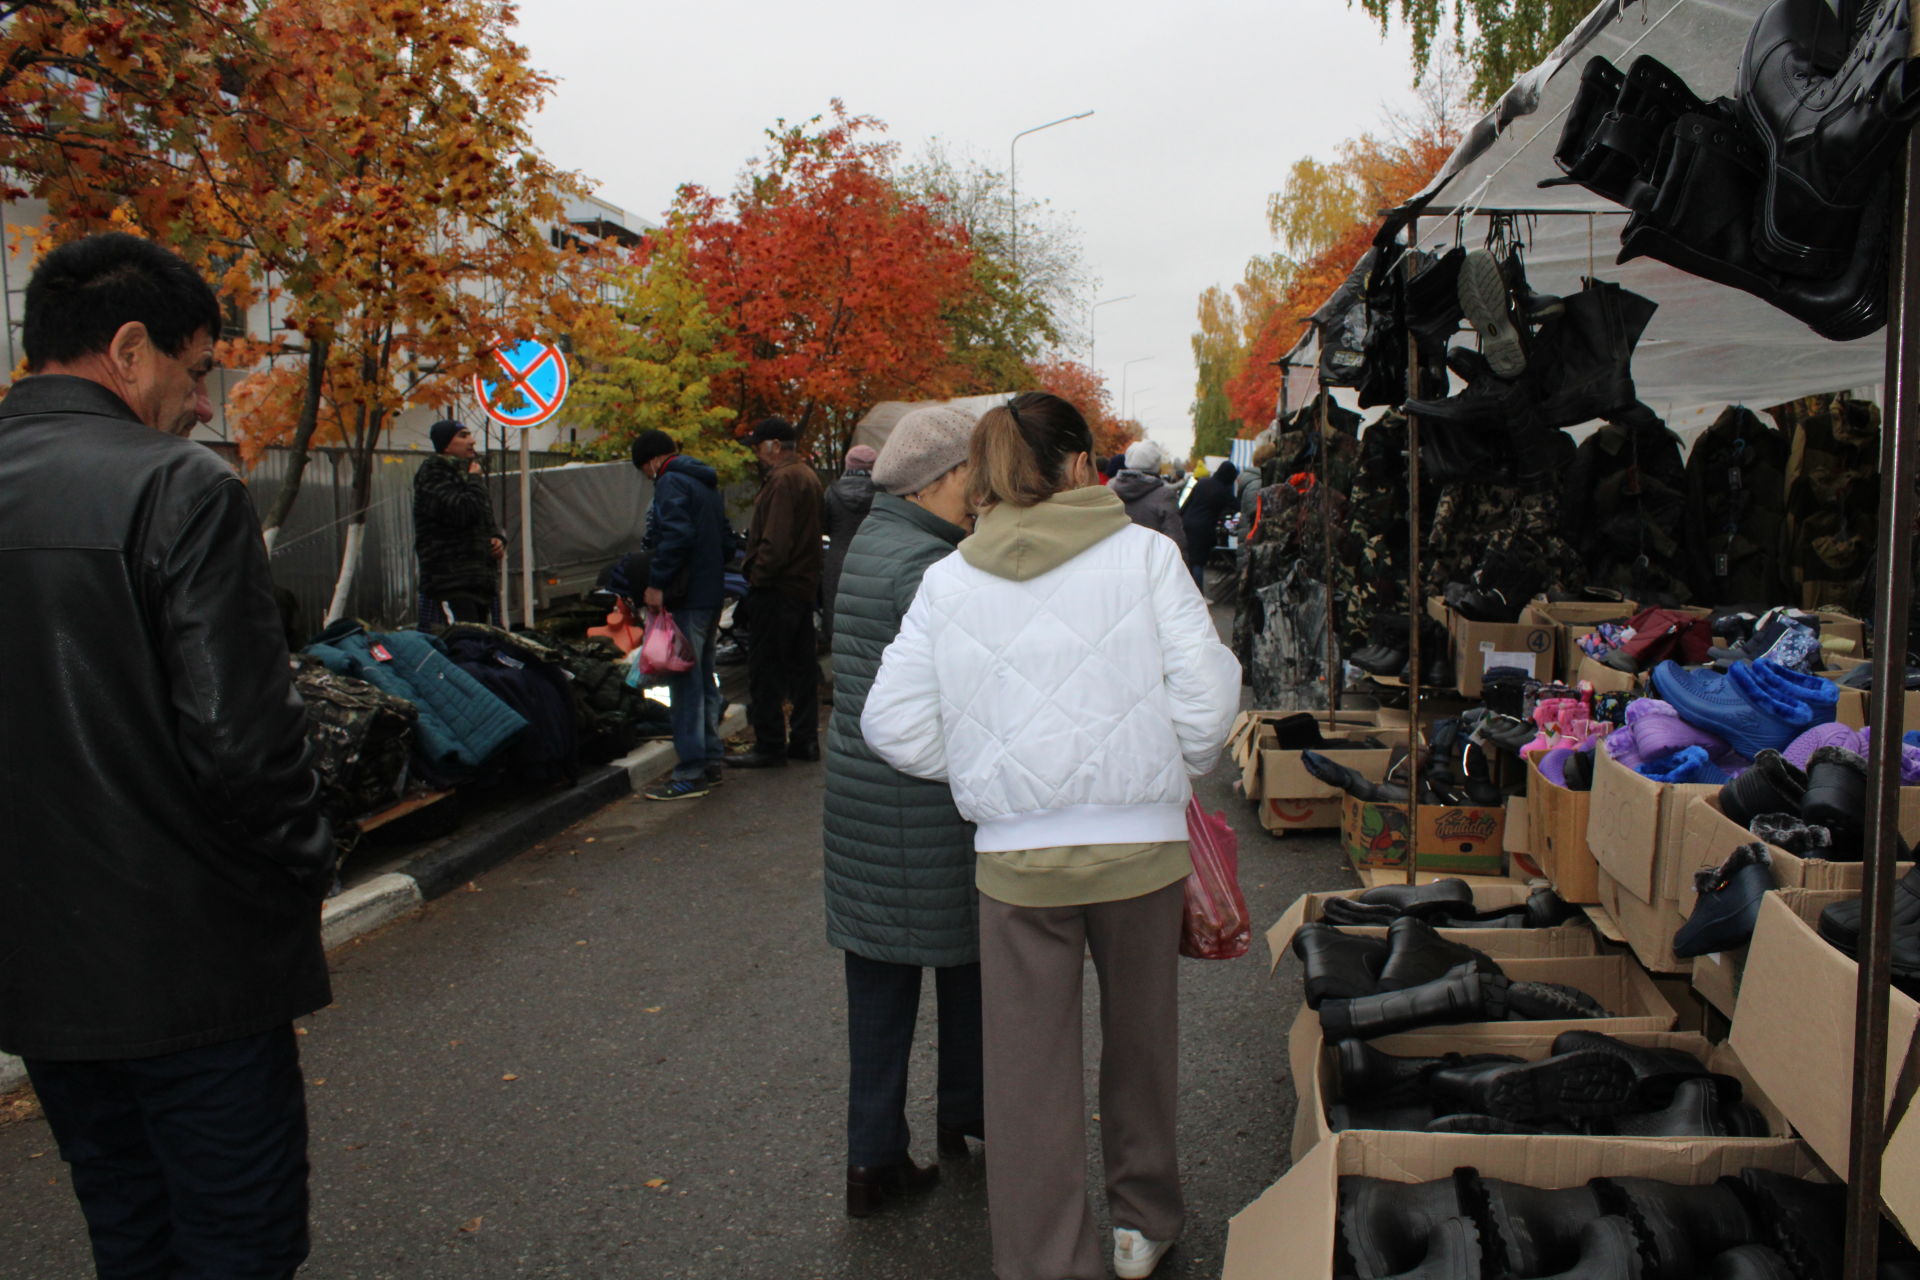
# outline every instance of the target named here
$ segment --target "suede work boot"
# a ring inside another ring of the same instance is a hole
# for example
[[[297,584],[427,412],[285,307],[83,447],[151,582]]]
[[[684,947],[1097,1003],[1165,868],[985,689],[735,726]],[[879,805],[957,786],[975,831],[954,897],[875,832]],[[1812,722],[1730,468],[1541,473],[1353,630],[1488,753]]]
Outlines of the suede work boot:
[[[1335,927],[1319,923],[1307,923],[1298,928],[1290,947],[1305,969],[1305,1000],[1309,1008],[1317,1009],[1328,998],[1347,999],[1368,995],[1378,990],[1378,979],[1388,954],[1388,943],[1382,939],[1349,934]]]
[[[1488,1251],[1496,1253],[1496,1274],[1534,1277],[1561,1271],[1578,1261],[1580,1230],[1607,1213],[1597,1193],[1587,1185],[1552,1191],[1494,1179],[1481,1179],[1489,1230]]]
[[[1349,999],[1328,999],[1319,1009],[1323,1033],[1329,1041],[1380,1036],[1424,1026],[1506,1019],[1508,982],[1504,975],[1483,973],[1476,964],[1469,962],[1450,970],[1444,977],[1414,988]]]
[[[1574,1116],[1616,1116],[1626,1111],[1635,1095],[1635,1076],[1624,1060],[1607,1053],[1586,1052],[1551,1056],[1535,1062],[1443,1065],[1427,1075],[1426,1085],[1442,1105],[1453,1104],[1457,1109],[1520,1120]]]
[[[1390,925],[1388,937],[1388,956],[1379,972],[1376,991],[1396,991],[1418,986],[1441,977],[1459,964],[1475,964],[1485,973],[1499,974],[1501,970],[1491,958],[1473,948],[1444,939],[1431,926],[1416,918],[1404,917]]]
[[[1410,1272],[1429,1257],[1429,1239],[1448,1221],[1472,1223],[1460,1184],[1472,1171],[1463,1171],[1451,1177],[1413,1185],[1360,1176],[1341,1176],[1338,1193],[1338,1254],[1335,1274],[1356,1276],[1360,1280],[1383,1280]],[[1469,1280],[1478,1275],[1479,1251],[1474,1249],[1474,1270],[1460,1273],[1460,1280]]]
[[[1442,1057],[1398,1057],[1373,1048],[1362,1040],[1345,1040],[1336,1046],[1340,1095],[1344,1100],[1389,1103],[1425,1097],[1428,1077],[1437,1069],[1520,1062],[1524,1059],[1505,1055],[1465,1055],[1449,1054]]]

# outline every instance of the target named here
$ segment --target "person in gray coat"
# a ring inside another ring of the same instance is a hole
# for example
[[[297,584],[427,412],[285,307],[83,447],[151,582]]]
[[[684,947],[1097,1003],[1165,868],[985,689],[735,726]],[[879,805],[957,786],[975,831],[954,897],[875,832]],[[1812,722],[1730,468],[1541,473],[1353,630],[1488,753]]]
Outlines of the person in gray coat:
[[[938,1018],[937,1147],[941,1157],[963,1157],[968,1136],[985,1136],[974,827],[958,814],[948,784],[914,778],[888,767],[865,743],[860,720],[884,651],[895,637],[928,567],[951,553],[972,524],[966,501],[973,417],[952,408],[914,409],[901,419],[873,465],[873,506],[847,549],[836,599],[831,661],[834,701],[827,732],[823,835],[825,911],[828,941],[845,951],[850,1071],[848,1122],[847,1214],[862,1218],[896,1195],[933,1185],[939,1169],[915,1165],[904,1105],[923,968],[934,968]]]
[[[822,589],[823,619],[827,640],[831,638],[834,605],[841,569],[854,535],[869,512],[876,491],[871,474],[878,453],[869,445],[856,445],[846,452],[844,474],[825,489],[823,497],[823,529],[828,539],[822,567]]]
[[[1186,537],[1181,513],[1176,502],[1174,491],[1158,473],[1165,460],[1161,446],[1143,439],[1132,444],[1125,453],[1125,466],[1108,485],[1122,501],[1132,522],[1168,536],[1181,548],[1184,558],[1186,547]]]

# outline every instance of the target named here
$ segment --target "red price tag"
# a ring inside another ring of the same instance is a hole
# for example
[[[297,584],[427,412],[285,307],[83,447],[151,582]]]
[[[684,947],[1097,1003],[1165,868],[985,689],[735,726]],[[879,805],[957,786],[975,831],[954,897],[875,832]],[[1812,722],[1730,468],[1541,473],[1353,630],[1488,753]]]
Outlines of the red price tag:
[[[377,660],[383,662],[390,662],[394,660],[392,655],[383,645],[375,643],[371,646],[370,650]]]

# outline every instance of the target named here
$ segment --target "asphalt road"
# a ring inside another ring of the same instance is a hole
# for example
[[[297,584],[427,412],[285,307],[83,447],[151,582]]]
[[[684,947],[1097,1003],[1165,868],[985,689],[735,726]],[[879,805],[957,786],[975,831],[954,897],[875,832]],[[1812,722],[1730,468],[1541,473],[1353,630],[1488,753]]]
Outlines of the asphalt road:
[[[624,800],[421,911],[335,954],[335,1005],[304,1021],[302,1042],[312,1116],[314,1249],[303,1277],[349,1280],[476,1280],[512,1277],[644,1277],[650,1280],[941,1280],[989,1275],[986,1198],[979,1162],[946,1165],[940,1187],[904,1207],[858,1223],[843,1217],[845,1033],[840,954],[823,941],[818,830],[822,770],[813,764],[735,777],[706,799],[664,805]],[[1296,966],[1269,980],[1262,931],[1298,893],[1352,884],[1330,838],[1276,840],[1262,832],[1224,765],[1200,786],[1204,803],[1226,811],[1240,834],[1241,872],[1256,931],[1252,954],[1236,962],[1182,961],[1182,1160],[1190,1211],[1187,1233],[1157,1274],[1171,1280],[1219,1275],[1228,1219],[1284,1172],[1293,1105],[1284,1035],[1298,1003]],[[0,1275],[16,1280],[90,1277],[82,1223],[43,1120],[0,1125]],[[924,1010],[911,1116],[919,1158],[932,1159],[931,1010]],[[1088,1062],[1097,1059],[1098,1022],[1088,1017]]]

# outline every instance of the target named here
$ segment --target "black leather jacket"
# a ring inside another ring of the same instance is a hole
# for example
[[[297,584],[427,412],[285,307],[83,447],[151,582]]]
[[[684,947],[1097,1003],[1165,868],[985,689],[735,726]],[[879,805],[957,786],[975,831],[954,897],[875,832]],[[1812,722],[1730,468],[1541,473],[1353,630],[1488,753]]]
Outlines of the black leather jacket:
[[[0,1048],[32,1059],[73,1060],[143,1057],[257,1033],[325,1005],[330,997],[317,908],[331,875],[332,846],[270,585],[258,521],[240,479],[209,449],[144,427],[112,391],[82,378],[37,375],[17,383],[0,403],[0,660]]]

